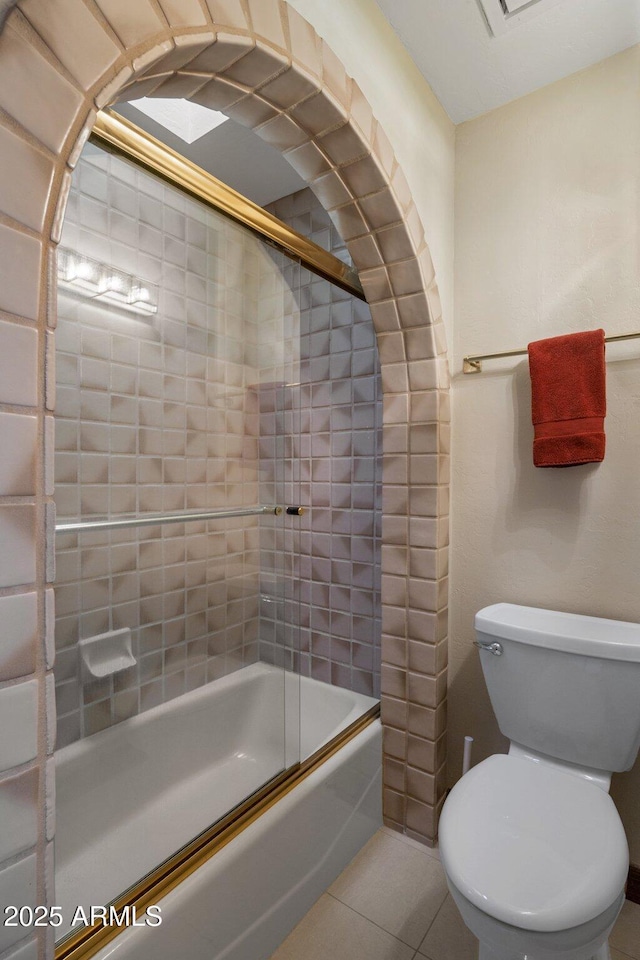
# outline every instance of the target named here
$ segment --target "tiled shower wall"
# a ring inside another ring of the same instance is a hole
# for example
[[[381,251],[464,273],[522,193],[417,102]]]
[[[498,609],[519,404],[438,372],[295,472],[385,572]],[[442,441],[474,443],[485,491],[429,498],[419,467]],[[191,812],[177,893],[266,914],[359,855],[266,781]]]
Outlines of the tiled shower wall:
[[[159,313],[149,322],[60,293],[59,302],[56,425],[56,499],[59,519],[274,503],[303,505],[303,518],[245,519],[58,537],[56,591],[58,746],[62,746],[259,659],[359,691],[379,695],[380,633],[379,579],[381,390],[373,327],[367,305],[299,267],[240,228],[118,158],[89,145],[76,168],[62,244],[160,285]],[[86,677],[79,662],[78,639],[130,626],[138,665],[101,681]],[[312,192],[306,189],[273,205],[275,215],[343,259],[347,250]]]
[[[235,507],[258,504],[258,356],[267,357],[282,380],[281,351],[270,349],[257,325],[258,281],[269,288],[273,302],[282,302],[283,290],[279,260],[246,231],[120,159],[88,145],[75,173],[61,244],[160,285],[159,313],[148,321],[60,293],[59,304],[56,422],[56,496],[58,519]],[[259,559],[258,518],[249,518],[57,537],[56,610],[58,745],[62,746],[258,659]],[[100,681],[83,675],[78,656],[77,639],[130,626],[138,665]]]
[[[291,313],[294,325],[299,312],[299,373],[296,384],[263,393],[263,404],[281,418],[286,437],[282,465],[284,486],[305,510],[301,518],[288,518],[282,545],[293,576],[286,581],[291,593],[285,599],[283,612],[269,596],[266,588],[261,589],[260,659],[274,660],[284,648],[285,665],[307,676],[378,697],[380,692],[380,643],[381,627],[380,586],[382,389],[374,329],[368,304],[303,269],[297,298],[300,311]],[[269,205],[268,211],[345,262],[351,262],[345,245],[313,191],[305,189]],[[275,448],[261,428],[260,477],[270,476]],[[273,565],[273,554],[265,552],[266,531],[262,540],[265,569]],[[261,309],[270,311],[269,302],[262,301]]]

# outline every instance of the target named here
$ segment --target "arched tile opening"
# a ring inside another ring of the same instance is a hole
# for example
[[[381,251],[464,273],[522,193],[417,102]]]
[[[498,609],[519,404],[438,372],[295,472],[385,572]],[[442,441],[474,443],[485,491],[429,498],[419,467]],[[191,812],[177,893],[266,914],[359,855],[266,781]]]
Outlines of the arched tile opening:
[[[95,118],[95,111],[118,100],[144,96],[185,97],[223,111],[279,149],[313,189],[348,244],[369,301],[379,345],[384,396],[383,460],[382,713],[384,728],[384,815],[387,823],[429,843],[436,837],[437,815],[443,798],[446,679],[448,499],[448,421],[446,348],[436,279],[421,221],[392,147],[363,94],[324,41],[302,17],[281,0],[95,0],[19,0],[0,37],[0,155],[4,172],[0,193],[0,402],[7,415],[28,417],[34,425],[35,481],[0,485],[0,530],[5,529],[13,562],[0,572],[0,609],[16,594],[30,599],[37,619],[42,651],[29,654],[26,671],[43,719],[31,760],[39,762],[42,796],[51,795],[55,716],[52,700],[53,548],[53,345],[55,334],[55,254],[72,172]],[[52,821],[42,820],[40,855],[50,859]],[[0,438],[11,424],[1,417]],[[44,862],[35,869],[44,877]]]

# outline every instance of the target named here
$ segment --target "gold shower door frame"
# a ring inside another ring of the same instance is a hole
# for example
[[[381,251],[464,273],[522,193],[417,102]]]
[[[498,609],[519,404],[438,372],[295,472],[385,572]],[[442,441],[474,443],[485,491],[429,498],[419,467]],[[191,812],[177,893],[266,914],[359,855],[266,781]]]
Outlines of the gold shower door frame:
[[[366,299],[355,269],[296,232],[255,204],[127,120],[109,111],[100,111],[90,137],[95,144],[119,154],[251,230],[261,238],[318,275],[362,300]],[[194,839],[110,904],[119,916],[126,909],[140,917],[147,907],[156,903],[338,751],[380,715],[379,703],[307,759],[283,771],[245,801]],[[99,922],[71,933],[56,946],[55,960],[86,960],[121,932],[121,928]]]

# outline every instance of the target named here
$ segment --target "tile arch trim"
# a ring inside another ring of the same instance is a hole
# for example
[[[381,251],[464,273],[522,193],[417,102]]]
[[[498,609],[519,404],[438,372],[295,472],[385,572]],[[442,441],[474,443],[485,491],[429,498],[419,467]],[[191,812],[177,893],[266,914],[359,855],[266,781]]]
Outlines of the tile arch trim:
[[[87,44],[80,28],[71,36],[52,14],[50,0],[20,0],[7,19],[0,41],[0,73],[13,34],[32,45],[45,64],[83,95],[80,108],[70,97],[56,121],[65,132],[43,214],[44,230],[38,235],[19,208],[4,216],[0,188],[0,220],[25,237],[42,240],[42,257],[32,269],[34,289],[39,289],[38,337],[56,324],[52,264],[69,178],[98,106],[178,84],[197,102],[223,103],[225,111],[282,151],[319,197],[351,251],[369,301],[380,350],[384,400],[383,455],[383,636],[382,640],[385,812],[386,823],[428,842],[434,840],[444,789],[443,767],[444,703],[446,696],[446,631],[448,516],[446,465],[448,457],[448,370],[438,289],[424,230],[407,183],[390,144],[358,85],[309,23],[283,0],[211,0],[190,6],[199,12],[192,25],[172,25],[171,6],[160,3],[166,23],[151,40],[143,23],[139,43],[118,41],[129,11],[135,12],[137,0],[111,4],[78,0],[58,0],[57,11],[69,19],[80,9],[92,43]],[[24,105],[29,86],[16,86],[0,105],[0,128],[20,139],[26,156],[50,154],[29,128]],[[12,193],[28,190],[34,166],[26,163],[11,183]],[[0,310],[10,323],[14,318],[0,291]],[[39,354],[41,385],[45,377],[45,348]],[[125,26],[135,40],[135,16]],[[35,500],[50,503],[41,486]],[[45,574],[36,588],[44,596]],[[39,417],[44,423],[43,389]],[[38,676],[44,685],[44,664]]]

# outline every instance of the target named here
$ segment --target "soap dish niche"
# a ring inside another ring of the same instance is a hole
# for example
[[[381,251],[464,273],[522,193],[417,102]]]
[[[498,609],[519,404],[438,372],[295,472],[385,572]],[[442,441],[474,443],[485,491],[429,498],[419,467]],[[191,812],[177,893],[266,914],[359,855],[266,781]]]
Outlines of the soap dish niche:
[[[79,640],[79,645],[83,679],[88,680],[101,679],[110,676],[137,664],[132,652],[132,640],[130,627]]]

